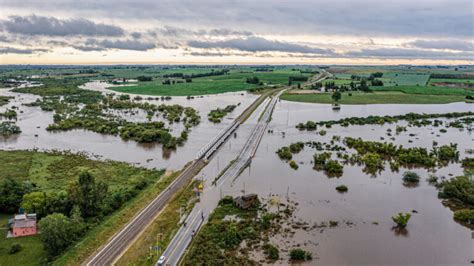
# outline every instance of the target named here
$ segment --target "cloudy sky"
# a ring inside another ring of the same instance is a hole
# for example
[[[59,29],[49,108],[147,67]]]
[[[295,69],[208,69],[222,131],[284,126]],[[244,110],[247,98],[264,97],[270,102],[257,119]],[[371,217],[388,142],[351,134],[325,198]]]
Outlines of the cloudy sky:
[[[140,0],[128,1],[120,0],[82,1],[62,0],[0,0],[0,64],[52,64],[168,63],[284,63],[345,64],[472,64],[474,59],[474,0],[404,0],[390,1],[370,0],[254,1],[224,1],[194,0],[184,1]]]

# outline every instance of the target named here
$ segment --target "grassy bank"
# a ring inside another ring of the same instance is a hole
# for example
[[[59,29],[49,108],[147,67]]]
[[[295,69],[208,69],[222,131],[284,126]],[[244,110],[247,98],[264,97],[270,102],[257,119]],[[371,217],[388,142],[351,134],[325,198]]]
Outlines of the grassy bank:
[[[338,102],[341,104],[440,104],[456,102],[462,102],[466,101],[464,95],[455,94],[453,95],[443,95],[421,94],[411,94],[395,91],[382,91],[378,92],[370,93],[352,92],[350,97],[348,93],[342,93],[342,99]],[[331,97],[330,93],[300,94],[292,94],[286,93],[280,97],[281,99],[289,101],[313,103],[323,103],[330,104],[334,102]]]
[[[144,232],[124,254],[116,264],[117,265],[153,265],[157,261],[159,256],[164,250],[173,237],[174,233],[179,228],[180,211],[180,207],[185,206],[187,211],[190,211],[194,205],[193,199],[195,194],[193,190],[192,181],[188,186],[184,187],[177,193],[175,195],[165,208]],[[150,246],[156,246],[160,247],[160,251],[150,251]]]

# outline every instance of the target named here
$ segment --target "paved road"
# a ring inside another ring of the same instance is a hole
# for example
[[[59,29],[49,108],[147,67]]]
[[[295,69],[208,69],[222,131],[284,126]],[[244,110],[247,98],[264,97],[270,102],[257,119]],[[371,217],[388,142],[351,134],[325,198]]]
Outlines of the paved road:
[[[257,123],[252,131],[243,148],[236,159],[217,181],[215,184],[214,190],[222,186],[223,182],[226,180],[232,180],[238,177],[243,170],[247,167],[255,153],[262,138],[267,126],[270,121],[271,115],[280,95],[285,91],[282,90],[268,102],[259,121]],[[206,220],[212,209],[208,206],[204,206],[197,204],[195,206],[162,255],[166,257],[166,265],[177,265],[191,242],[195,234]]]
[[[111,238],[104,246],[99,249],[97,253],[87,260],[84,264],[88,266],[103,265],[110,265],[114,264],[134,241],[139,234],[152,222],[167,203],[177,191],[188,183],[206,164],[209,158],[227,139],[230,135],[260,104],[269,94],[270,92],[261,96],[248,107],[236,120],[236,121],[222,132],[200,151],[194,161],[182,171],[180,175],[170,184],[166,190],[162,192],[143,209],[138,213],[134,217],[131,221]]]

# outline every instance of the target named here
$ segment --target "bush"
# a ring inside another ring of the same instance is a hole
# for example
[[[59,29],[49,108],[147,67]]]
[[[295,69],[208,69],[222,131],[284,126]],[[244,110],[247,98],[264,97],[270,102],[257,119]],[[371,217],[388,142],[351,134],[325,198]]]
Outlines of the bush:
[[[340,185],[336,187],[336,190],[339,192],[343,193],[348,191],[348,187],[344,185]]]
[[[341,176],[343,172],[343,167],[338,161],[334,160],[329,160],[324,166],[323,168],[327,173],[330,176]]]
[[[299,248],[295,248],[290,250],[290,259],[293,260],[299,261],[310,260],[312,259],[312,255],[311,253],[306,251]]]
[[[22,246],[20,244],[16,243],[14,244],[10,247],[10,249],[8,253],[11,254],[15,254],[19,252],[20,250],[21,252]]]
[[[474,210],[466,209],[462,209],[454,212],[454,219],[456,220],[470,224],[474,224]]]
[[[272,260],[278,260],[279,258],[279,251],[277,247],[273,245],[269,244],[265,244],[263,247],[264,253],[266,255],[267,259]]]
[[[292,159],[289,163],[290,167],[296,170],[299,168],[299,167],[295,161],[293,160]]]
[[[280,159],[285,160],[290,160],[292,159],[292,155],[290,150],[291,149],[287,147],[283,147],[276,151]]]
[[[397,213],[399,214],[395,216],[392,216],[392,220],[396,223],[399,228],[405,228],[411,216],[411,214],[409,213],[404,213],[406,214],[401,213]]]
[[[474,205],[474,181],[470,180],[467,176],[459,176],[447,181],[441,183],[441,190],[438,195],[438,197],[452,200],[468,205]]]
[[[402,181],[403,180],[405,184],[415,184],[419,183],[420,177],[417,173],[409,171],[406,171],[403,175]]]

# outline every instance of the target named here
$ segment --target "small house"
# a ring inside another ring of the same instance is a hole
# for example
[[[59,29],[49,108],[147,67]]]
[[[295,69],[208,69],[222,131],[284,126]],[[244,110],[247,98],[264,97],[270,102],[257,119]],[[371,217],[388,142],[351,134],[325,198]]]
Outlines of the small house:
[[[248,195],[239,196],[234,198],[234,202],[235,206],[241,209],[248,209],[252,207],[255,207],[258,202],[258,198],[257,194],[246,194]]]
[[[23,236],[36,235],[37,233],[37,219],[36,214],[18,214],[14,216],[14,218],[9,220],[9,225],[11,229],[11,237],[18,237]]]

